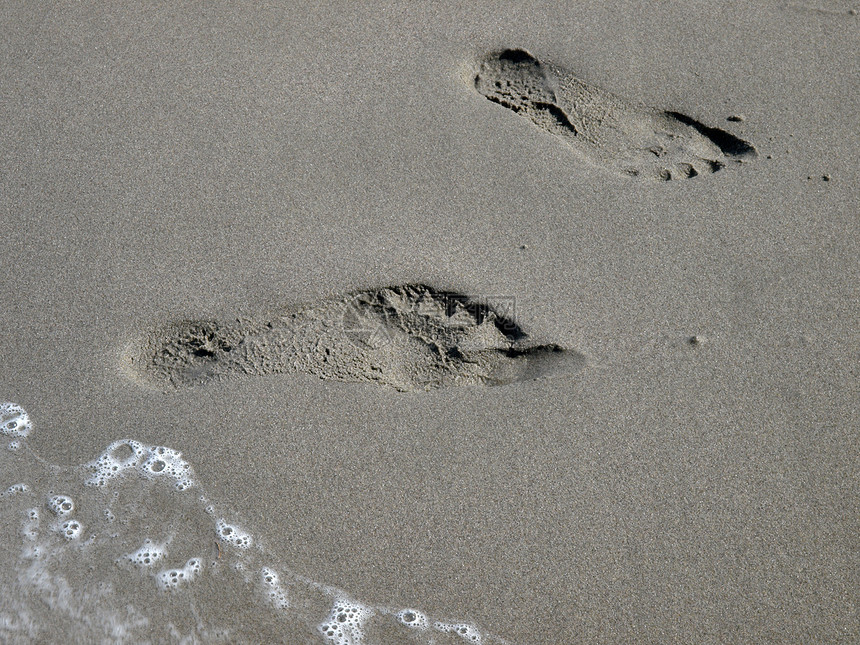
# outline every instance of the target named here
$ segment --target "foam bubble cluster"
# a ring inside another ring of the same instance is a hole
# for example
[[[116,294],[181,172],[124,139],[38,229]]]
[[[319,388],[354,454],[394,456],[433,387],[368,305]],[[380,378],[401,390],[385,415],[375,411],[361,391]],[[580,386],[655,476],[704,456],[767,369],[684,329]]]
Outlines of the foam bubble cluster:
[[[173,591],[191,582],[202,571],[202,561],[198,558],[190,558],[183,568],[162,570],[157,576],[157,580],[160,588],[167,591]]]
[[[74,510],[74,502],[69,496],[63,495],[55,495],[48,499],[48,506],[49,510],[59,517],[65,517],[70,515]]]
[[[413,609],[403,609],[396,614],[396,617],[399,623],[412,629],[423,630],[428,627],[428,620],[425,614]]]
[[[279,576],[274,570],[268,567],[263,567],[261,571],[261,580],[267,600],[274,607],[280,609],[285,609],[289,607],[289,602],[285,591],[281,585]]]
[[[468,624],[447,623],[438,621],[434,623],[434,627],[437,631],[455,634],[468,642],[481,644],[482,640],[481,632],[475,626]]]
[[[70,541],[79,539],[83,531],[83,526],[78,520],[68,520],[60,524],[58,531],[63,537]]]
[[[20,493],[24,493],[29,492],[30,488],[26,483],[19,483],[9,486],[0,496],[1,497],[5,497],[15,495]]]
[[[252,536],[237,526],[232,524],[227,523],[224,519],[219,519],[216,524],[216,531],[219,539],[239,549],[246,549],[250,547],[253,541]]]
[[[319,632],[329,641],[338,645],[355,645],[360,644],[364,634],[363,627],[364,622],[374,614],[373,610],[342,596],[335,599],[330,613],[326,620],[318,626]]]
[[[182,459],[181,452],[162,446],[147,446],[135,440],[122,440],[111,443],[107,450],[87,466],[94,472],[85,484],[95,486],[104,486],[114,478],[133,471],[146,478],[164,478],[173,480],[175,488],[181,491],[194,485],[193,471],[189,463]]]
[[[32,508],[27,511],[27,518],[22,527],[22,534],[25,539],[29,541],[34,541],[38,537],[38,533],[40,522],[40,518],[39,509],[35,508]]]
[[[0,641],[21,642],[97,642],[110,639],[126,642],[298,642],[282,634],[279,625],[316,633],[316,641],[338,645],[355,645],[400,631],[402,639],[427,645],[461,639],[473,644],[494,645],[505,642],[463,620],[437,616],[412,608],[397,609],[360,603],[344,590],[322,584],[290,570],[289,565],[272,558],[262,538],[229,509],[207,499],[204,488],[196,483],[193,470],[177,450],[128,439],[112,442],[96,460],[73,469],[56,468],[27,451],[12,454],[0,448],[0,473],[10,477],[0,490],[0,526],[11,520],[20,526],[21,549],[17,565],[0,567]],[[183,588],[206,577],[236,600],[227,613],[222,604],[204,601],[183,607]],[[13,404],[1,404],[0,440],[11,432],[25,433],[31,424],[25,412]],[[34,629],[9,627],[8,616],[39,615],[46,605],[64,618],[32,623]],[[177,622],[165,625],[158,612],[159,590],[169,593]],[[142,603],[133,602],[123,592],[129,570],[150,583],[135,590]],[[206,572],[201,556],[214,546],[218,550]],[[19,463],[36,466],[35,475],[20,475]],[[71,636],[61,631],[64,624],[79,625],[80,631]],[[275,621],[258,621],[260,609],[274,613]],[[103,488],[121,477],[125,481],[107,491]],[[179,492],[197,486],[195,495]]]
[[[126,555],[124,558],[139,567],[150,567],[162,560],[166,552],[166,545],[154,543],[152,540],[147,538],[143,543],[142,546],[132,553]]]
[[[8,403],[0,403],[0,433],[6,436],[15,437],[27,437],[32,427],[30,419],[27,413],[18,404]]]

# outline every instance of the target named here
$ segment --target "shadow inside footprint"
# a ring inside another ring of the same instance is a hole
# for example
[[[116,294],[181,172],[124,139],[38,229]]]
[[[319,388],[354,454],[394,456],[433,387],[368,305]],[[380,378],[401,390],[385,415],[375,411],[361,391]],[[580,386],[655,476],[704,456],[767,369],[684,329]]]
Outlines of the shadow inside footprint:
[[[755,147],[722,129],[709,127],[681,113],[642,108],[628,103],[619,97],[580,80],[563,68],[540,61],[523,49],[508,49],[488,56],[480,63],[473,80],[476,91],[486,98],[528,119],[543,130],[560,138],[591,161],[626,175],[661,180],[690,178],[719,171],[730,161],[740,162],[755,156]]]
[[[712,141],[717,145],[724,155],[731,157],[739,157],[756,156],[756,150],[752,145],[728,132],[721,129],[707,126],[686,115],[676,112],[666,111],[667,115],[674,118],[682,123],[691,127]]]
[[[582,354],[553,345],[534,345],[513,319],[484,301],[418,284],[353,293],[341,299],[325,300],[307,306],[230,323],[211,321],[185,321],[150,332],[128,355],[132,375],[144,382],[182,387],[230,377],[284,373],[309,373],[324,379],[358,382],[375,382],[404,391],[425,390],[456,385],[494,386],[577,371],[586,365]]]

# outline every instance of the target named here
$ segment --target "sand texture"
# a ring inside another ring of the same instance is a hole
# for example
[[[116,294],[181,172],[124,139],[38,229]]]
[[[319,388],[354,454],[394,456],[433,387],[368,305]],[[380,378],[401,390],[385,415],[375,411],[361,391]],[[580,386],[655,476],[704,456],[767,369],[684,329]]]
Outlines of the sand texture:
[[[858,4],[849,1],[665,2],[480,2],[170,3],[17,3],[0,13],[0,237],[3,241],[0,336],[0,641],[168,643],[860,643],[860,469],[860,221]]]

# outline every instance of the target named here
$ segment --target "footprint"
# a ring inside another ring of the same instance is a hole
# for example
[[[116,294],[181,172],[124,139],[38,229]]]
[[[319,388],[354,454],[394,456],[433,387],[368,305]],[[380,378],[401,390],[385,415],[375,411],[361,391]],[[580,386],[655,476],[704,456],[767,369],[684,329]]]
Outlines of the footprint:
[[[438,291],[425,285],[415,284],[365,291],[264,317],[225,322],[191,321],[171,325],[148,334],[127,354],[128,369],[136,379],[156,385],[188,386],[243,375],[305,373],[340,381],[380,383],[403,391],[425,390],[456,385],[497,386],[559,373],[573,373],[585,365],[583,355],[554,345],[534,345],[514,321],[492,307],[460,294]]]
[[[707,126],[683,114],[637,107],[610,93],[581,81],[562,68],[539,61],[522,49],[510,49],[489,56],[482,62],[474,79],[475,89],[485,97],[529,119],[540,128],[561,138],[588,159],[624,174],[666,181],[716,172],[730,161],[740,162],[756,156],[755,147],[725,131]]]

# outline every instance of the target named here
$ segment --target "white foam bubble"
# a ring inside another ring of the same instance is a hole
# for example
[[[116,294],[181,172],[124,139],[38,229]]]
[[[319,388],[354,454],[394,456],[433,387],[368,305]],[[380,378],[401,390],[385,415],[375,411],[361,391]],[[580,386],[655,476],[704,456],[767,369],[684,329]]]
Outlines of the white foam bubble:
[[[181,491],[193,485],[192,469],[189,463],[183,459],[180,452],[164,446],[149,447],[149,453],[141,465],[142,472],[151,477],[166,477],[173,480],[177,489]]]
[[[458,623],[448,623],[436,621],[433,626],[437,631],[455,634],[468,642],[481,644],[482,640],[481,632],[474,626],[470,624]]]
[[[4,497],[16,495],[21,493],[25,493],[30,491],[30,487],[25,483],[19,483],[9,486],[0,496],[0,497]]]
[[[272,569],[264,566],[261,570],[261,582],[263,586],[264,593],[268,603],[278,609],[285,609],[289,607],[289,603],[286,592],[280,583],[280,579],[277,573]]]
[[[71,515],[74,510],[74,503],[71,497],[64,495],[55,495],[50,498],[49,499],[47,504],[49,509],[56,515],[59,517],[65,517]]]
[[[191,558],[182,569],[168,569],[160,571],[157,575],[156,579],[160,588],[166,591],[174,591],[192,582],[202,570],[202,561],[198,558]]]
[[[166,544],[162,543],[154,543],[151,539],[147,538],[137,550],[123,557],[138,567],[152,567],[162,560],[166,553]]]
[[[79,539],[83,532],[83,525],[77,520],[72,519],[61,523],[59,526],[58,531],[64,538],[70,541]]]
[[[135,440],[121,440],[112,443],[102,455],[88,465],[92,473],[85,483],[92,486],[104,486],[114,478],[133,471],[146,478],[166,478],[172,480],[176,489],[182,491],[194,485],[193,470],[188,462],[183,459],[180,452],[164,446],[147,446]]]
[[[29,416],[19,405],[7,402],[5,403],[0,403],[0,433],[7,436],[16,437],[26,437],[31,430],[32,426]]]
[[[104,486],[113,479],[137,468],[145,452],[145,447],[139,442],[132,440],[119,440],[110,444],[105,452],[87,466],[93,473],[84,483],[93,486]]]
[[[30,508],[26,514],[27,518],[22,527],[22,534],[25,540],[30,541],[35,541],[38,536],[38,531],[40,523],[40,516],[39,509],[35,508]]]
[[[216,521],[216,532],[219,539],[239,549],[246,549],[250,547],[253,542],[251,535],[244,531],[239,527],[233,524],[229,524],[223,518]]]
[[[359,645],[362,641],[364,634],[363,626],[364,622],[375,614],[373,610],[343,596],[336,597],[330,613],[326,620],[317,627],[325,639],[337,645]]]
[[[396,614],[397,620],[403,625],[412,629],[423,630],[428,627],[428,620],[426,615],[421,612],[414,609],[403,609]]]

